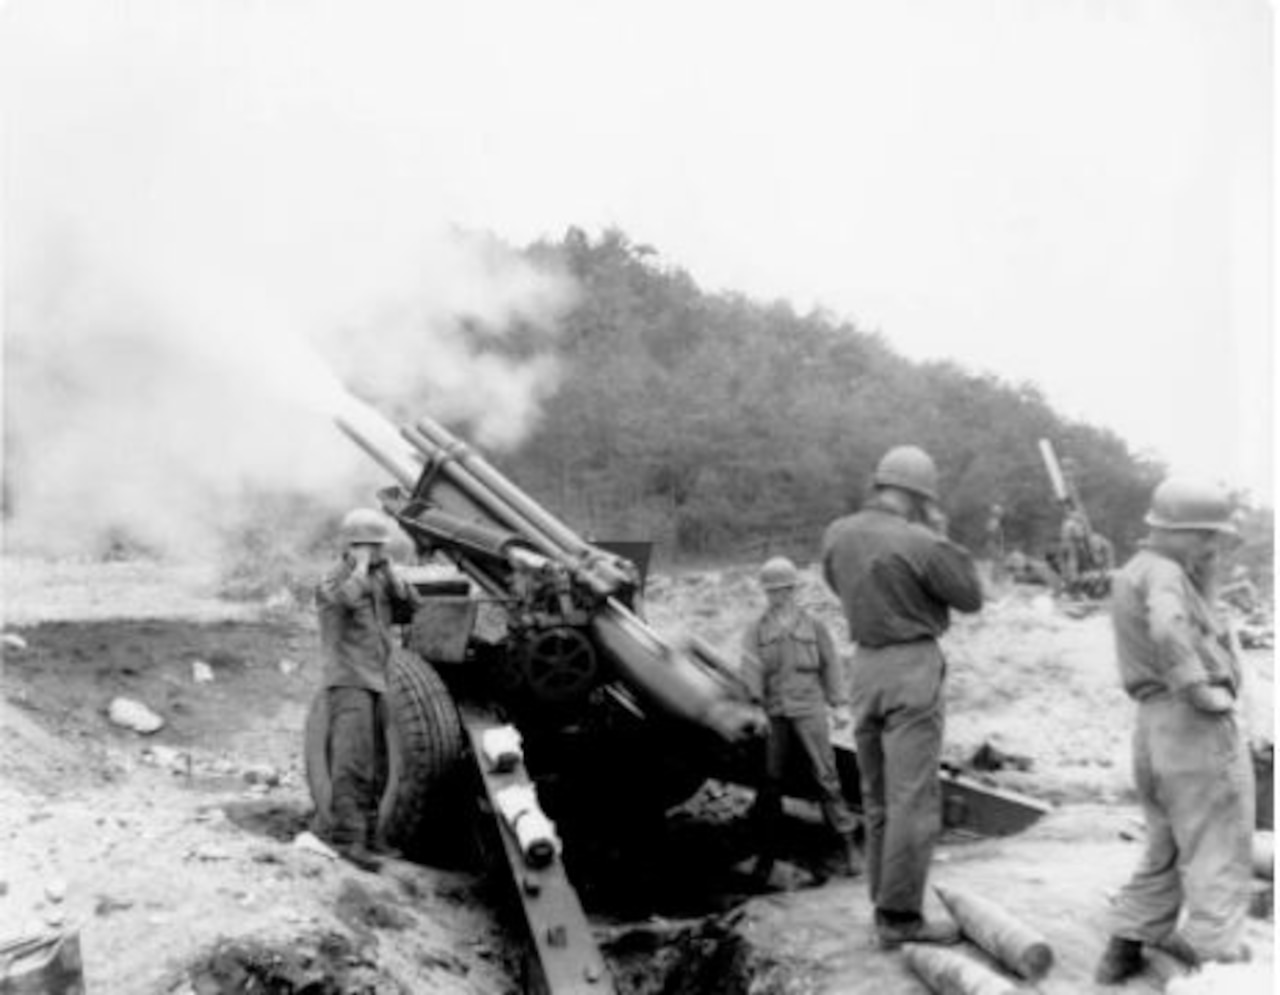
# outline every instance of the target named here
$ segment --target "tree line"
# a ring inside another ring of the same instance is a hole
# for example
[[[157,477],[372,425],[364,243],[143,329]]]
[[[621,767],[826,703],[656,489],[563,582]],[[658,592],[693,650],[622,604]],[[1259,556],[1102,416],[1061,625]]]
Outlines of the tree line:
[[[954,536],[979,549],[992,503],[1003,506],[1005,545],[1038,554],[1056,538],[1062,516],[1036,446],[1048,437],[1069,462],[1092,523],[1126,552],[1143,533],[1142,516],[1163,468],[1107,429],[1066,419],[1055,411],[1036,387],[966,370],[953,362],[909,362],[878,336],[821,311],[799,314],[786,302],[761,302],[737,293],[711,293],[617,229],[593,237],[571,228],[560,241],[538,241],[524,250],[533,261],[570,272],[581,291],[555,342],[564,376],[536,427],[517,450],[495,458],[514,480],[576,527],[598,538],[650,538],[666,560],[719,557],[775,547],[811,555],[827,523],[861,504],[879,457],[892,445],[909,442],[928,449],[938,463]]]

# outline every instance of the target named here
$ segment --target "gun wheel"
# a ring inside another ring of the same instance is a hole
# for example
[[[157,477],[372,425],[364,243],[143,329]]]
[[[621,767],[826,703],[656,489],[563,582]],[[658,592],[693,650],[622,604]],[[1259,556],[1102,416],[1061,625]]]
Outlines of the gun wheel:
[[[595,648],[584,634],[572,628],[554,627],[543,631],[532,637],[525,648],[524,665],[527,686],[536,698],[544,702],[560,703],[570,701],[584,695],[594,687],[598,671],[597,658]]]
[[[378,807],[378,834],[410,856],[425,854],[435,844],[446,842],[446,828],[459,822],[448,813],[461,803],[455,791],[464,745],[463,731],[454,700],[436,670],[420,657],[398,652],[394,654],[389,669],[388,691],[384,699],[385,775]],[[330,775],[328,694],[324,689],[315,697],[305,723],[304,756],[308,786],[316,809],[316,830],[324,836],[331,825],[332,785]]]

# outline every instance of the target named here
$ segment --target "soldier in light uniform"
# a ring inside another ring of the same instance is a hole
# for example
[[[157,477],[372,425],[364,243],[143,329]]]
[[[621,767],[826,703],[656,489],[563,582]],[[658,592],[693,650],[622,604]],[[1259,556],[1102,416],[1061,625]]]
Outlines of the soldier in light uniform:
[[[1134,774],[1147,828],[1146,850],[1133,876],[1121,891],[1114,910],[1111,939],[1095,974],[1100,984],[1120,984],[1143,969],[1143,943],[1160,947],[1193,964],[1248,958],[1242,939],[1250,898],[1255,793],[1251,760],[1239,700],[1242,673],[1227,630],[1213,612],[1212,583],[1223,541],[1235,534],[1229,497],[1220,487],[1171,477],[1156,489],[1146,521],[1151,531],[1144,545],[1115,577],[1112,613],[1120,675],[1125,691],[1138,703],[1133,745]]]
[[[398,602],[412,606],[419,601],[417,593],[402,578],[384,552],[392,534],[388,518],[374,509],[355,509],[344,518],[341,528],[343,551],[340,561],[319,584],[316,593],[329,713],[329,765],[331,781],[331,823],[325,832],[338,853],[364,870],[377,870],[379,853],[392,853],[377,834],[381,774],[385,767],[385,705],[388,669],[394,646],[391,629],[393,605]]]
[[[754,810],[764,831],[765,843],[753,874],[759,881],[767,880],[775,858],[773,834],[781,811],[782,781],[792,753],[800,752],[820,792],[824,821],[840,845],[844,873],[854,877],[862,873],[862,859],[854,837],[858,825],[843,796],[828,728],[828,707],[843,721],[845,698],[840,661],[828,628],[796,603],[795,594],[799,579],[795,565],[784,557],[775,557],[762,566],[759,580],[769,602],[765,611],[746,631],[743,642],[744,672],[756,700],[762,703],[769,718],[765,779]]]

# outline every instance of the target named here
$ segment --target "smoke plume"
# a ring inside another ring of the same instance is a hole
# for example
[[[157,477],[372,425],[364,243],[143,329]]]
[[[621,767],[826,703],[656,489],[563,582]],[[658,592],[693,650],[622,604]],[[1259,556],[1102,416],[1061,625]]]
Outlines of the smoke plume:
[[[564,278],[537,270],[492,237],[459,231],[450,225],[447,147],[433,136],[424,93],[407,93],[392,74],[370,79],[344,70],[342,22],[306,4],[31,2],[4,10],[4,84],[8,102],[4,152],[5,280],[5,506],[8,549],[98,552],[119,536],[168,553],[205,554],[254,495],[287,492],[331,495],[336,506],[358,499],[385,479],[332,425],[333,414],[359,407],[357,396],[396,419],[422,413],[460,423],[484,446],[511,445],[528,429],[557,374],[545,348],[571,292]],[[520,350],[499,348],[511,328],[520,335]]]

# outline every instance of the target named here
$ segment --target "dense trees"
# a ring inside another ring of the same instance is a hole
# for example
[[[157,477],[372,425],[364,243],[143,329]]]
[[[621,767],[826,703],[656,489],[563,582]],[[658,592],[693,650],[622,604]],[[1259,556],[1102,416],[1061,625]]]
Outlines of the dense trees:
[[[802,554],[812,551],[826,523],[859,503],[878,457],[892,444],[915,441],[936,455],[955,531],[961,539],[978,546],[990,503],[1004,505],[1008,542],[1035,552],[1054,537],[1061,517],[1037,450],[1037,439],[1047,436],[1070,460],[1093,522],[1123,549],[1141,533],[1141,515],[1161,468],[1131,453],[1121,439],[1106,430],[1063,420],[1032,385],[1014,385],[946,363],[910,363],[880,339],[823,313],[798,314],[786,303],[760,303],[735,294],[706,294],[684,271],[661,264],[652,251],[613,229],[593,239],[573,229],[562,240],[529,246],[529,255],[570,271],[582,292],[557,341],[564,369],[563,383],[519,451],[499,457],[512,477],[578,527],[601,537],[648,537],[659,542],[666,557],[734,554],[771,540]]]

